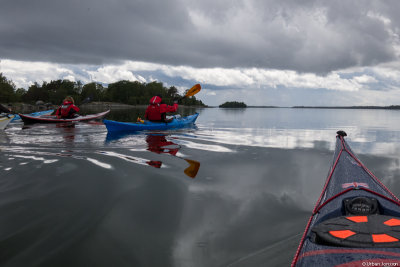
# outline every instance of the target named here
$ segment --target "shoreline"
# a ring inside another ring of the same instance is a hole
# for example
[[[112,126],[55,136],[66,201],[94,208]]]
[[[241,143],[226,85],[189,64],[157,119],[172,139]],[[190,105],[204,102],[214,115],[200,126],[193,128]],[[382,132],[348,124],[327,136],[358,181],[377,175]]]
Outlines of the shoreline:
[[[10,103],[8,104],[4,103],[0,103],[4,106],[10,108],[12,112],[19,113],[30,113],[34,112],[47,110],[52,109],[57,109],[60,105],[46,104],[48,105],[43,104],[37,105],[33,104],[21,103]],[[144,109],[148,106],[146,105],[132,105],[120,103],[110,102],[93,102],[81,105],[77,105],[82,109],[110,109],[114,110],[131,109],[137,108]],[[180,108],[207,108],[200,106],[189,106],[179,105]]]
[[[238,108],[233,107],[229,108],[221,108],[222,109],[235,109],[258,108],[263,108],[267,109],[276,108],[306,109],[365,109],[396,110],[400,110],[400,105],[393,105],[389,106],[294,106],[290,107],[270,106],[250,106]],[[11,112],[22,113],[28,113],[46,110],[53,109],[57,109],[60,105],[55,105],[49,104],[47,105],[43,104],[39,105],[23,103],[9,103],[11,104],[2,103],[3,106],[11,108]],[[92,102],[87,104],[79,105],[78,106],[83,109],[109,109],[113,110],[132,109],[136,108],[145,109],[148,105],[132,105],[120,103],[112,102]],[[180,108],[219,108],[221,107],[215,106],[189,106],[179,105]]]

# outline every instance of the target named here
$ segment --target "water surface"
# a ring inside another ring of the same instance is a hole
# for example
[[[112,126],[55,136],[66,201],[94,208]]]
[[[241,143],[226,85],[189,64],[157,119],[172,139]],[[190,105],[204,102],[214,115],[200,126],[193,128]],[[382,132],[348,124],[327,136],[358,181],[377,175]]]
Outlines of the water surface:
[[[203,109],[181,109],[182,114],[200,113],[195,128],[173,131],[137,133],[125,135],[109,134],[101,122],[80,123],[72,125],[14,123],[0,133],[0,262],[2,266],[272,266],[289,266],[312,209],[320,193],[332,159],[336,133],[338,129],[347,131],[349,143],[365,165],[396,194],[400,195],[399,139],[400,135],[399,112],[394,110],[363,110],[262,108],[230,109],[207,108]],[[135,119],[144,112],[140,110],[113,110],[106,118],[127,121]]]

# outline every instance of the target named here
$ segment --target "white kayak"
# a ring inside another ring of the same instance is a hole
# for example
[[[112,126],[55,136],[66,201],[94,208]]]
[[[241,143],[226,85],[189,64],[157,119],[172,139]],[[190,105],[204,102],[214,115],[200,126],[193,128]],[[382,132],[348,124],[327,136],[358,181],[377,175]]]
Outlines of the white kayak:
[[[0,114],[0,130],[4,130],[11,121],[15,116],[15,115]]]

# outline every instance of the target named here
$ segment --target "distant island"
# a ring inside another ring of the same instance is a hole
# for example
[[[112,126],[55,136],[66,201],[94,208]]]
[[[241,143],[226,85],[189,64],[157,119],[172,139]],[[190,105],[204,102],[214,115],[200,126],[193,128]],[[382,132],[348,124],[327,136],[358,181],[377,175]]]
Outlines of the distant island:
[[[230,102],[226,102],[218,106],[221,108],[245,108],[248,106],[245,103],[241,102],[232,101]]]

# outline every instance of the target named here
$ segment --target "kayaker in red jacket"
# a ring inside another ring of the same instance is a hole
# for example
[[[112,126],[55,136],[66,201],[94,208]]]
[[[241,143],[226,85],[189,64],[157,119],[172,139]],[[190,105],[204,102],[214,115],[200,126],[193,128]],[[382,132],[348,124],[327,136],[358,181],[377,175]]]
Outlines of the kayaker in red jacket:
[[[178,108],[177,100],[176,102],[175,100],[173,106],[167,105],[163,103],[162,102],[162,98],[158,95],[156,96],[155,96],[150,99],[150,103],[145,112],[145,119],[150,120],[148,121],[163,122],[168,122],[170,121],[166,119],[166,113],[169,112],[176,112]]]
[[[67,96],[63,101],[62,105],[57,109],[56,114],[58,117],[63,118],[73,118],[77,116],[77,111],[78,113],[80,109],[76,106],[74,104],[74,100],[71,96]]]

